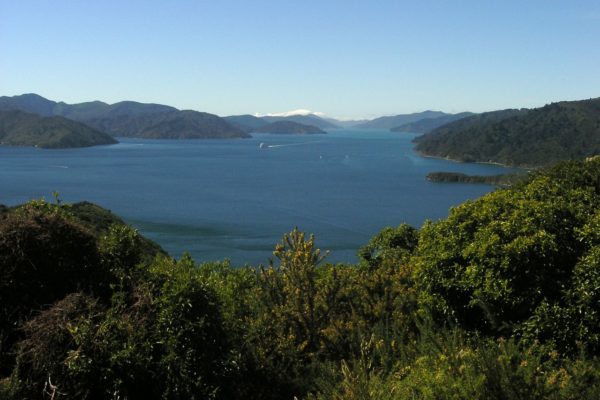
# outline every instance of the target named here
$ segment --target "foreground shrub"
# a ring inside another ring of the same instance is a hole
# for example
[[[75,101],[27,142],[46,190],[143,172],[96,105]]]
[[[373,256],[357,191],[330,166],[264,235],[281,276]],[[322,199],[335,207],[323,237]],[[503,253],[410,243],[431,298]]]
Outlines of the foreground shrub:
[[[600,361],[582,359],[572,360],[559,357],[558,353],[546,347],[537,345],[525,348],[512,340],[469,339],[464,332],[453,330],[439,333],[428,331],[421,332],[419,340],[413,344],[411,353],[399,360],[395,369],[389,372],[371,366],[366,358],[350,363],[342,363],[338,373],[338,380],[321,381],[320,391],[310,397],[314,399],[378,399],[432,399],[494,399],[501,400],[534,399],[597,399],[600,394]]]
[[[9,349],[18,337],[17,329],[19,325],[32,316],[39,310],[65,297],[67,294],[82,290],[99,294],[108,286],[108,275],[101,264],[94,236],[62,212],[60,208],[34,202],[15,212],[9,213],[0,218],[0,362],[1,368],[12,365]]]
[[[539,174],[529,182],[511,190],[496,191],[475,201],[467,202],[451,210],[448,218],[438,222],[425,224],[420,233],[419,244],[414,257],[416,285],[422,307],[433,311],[437,317],[459,324],[467,329],[475,329],[485,333],[509,335],[536,312],[541,303],[558,304],[564,300],[565,292],[573,283],[573,276],[576,266],[589,250],[589,244],[582,240],[580,232],[593,217],[600,202],[600,159],[589,163],[567,164],[555,170]],[[562,172],[574,168],[581,176],[574,179],[565,179]]]
[[[114,292],[110,307],[101,307],[90,297],[80,294],[71,294],[28,322],[24,328],[25,338],[20,342],[17,366],[11,378],[12,384],[19,386],[19,397],[36,397],[51,387],[56,395],[74,399],[119,398],[140,399],[167,398],[171,399],[224,398],[222,391],[227,390],[228,349],[227,336],[223,330],[219,306],[213,294],[200,279],[194,264],[187,259],[178,262],[160,257],[149,267],[147,280],[138,283],[130,294]]]

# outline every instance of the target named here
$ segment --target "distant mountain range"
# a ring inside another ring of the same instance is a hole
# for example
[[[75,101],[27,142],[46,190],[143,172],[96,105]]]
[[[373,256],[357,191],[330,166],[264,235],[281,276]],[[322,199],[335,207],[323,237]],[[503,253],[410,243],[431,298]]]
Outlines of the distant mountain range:
[[[485,113],[465,118],[440,127],[416,139],[416,150],[426,155],[448,158],[461,161],[478,162],[493,162],[511,165],[532,167],[545,165],[568,159],[580,159],[600,154],[600,98],[580,101],[566,101],[550,104],[543,107],[531,109],[511,109]]]
[[[6,97],[0,97],[0,110],[19,110],[46,116],[59,116],[79,122],[106,133],[116,136],[151,138],[175,138],[180,139],[195,138],[241,138],[250,137],[247,133],[233,126],[223,119],[215,115],[196,111],[181,111],[173,107],[156,104],[148,104],[126,101],[113,104],[108,104],[98,101],[73,104],[52,101],[35,94],[25,94],[20,96]]]
[[[468,112],[456,114],[449,114],[438,111],[425,111],[423,112],[381,117],[371,120],[339,120],[332,118],[321,117],[314,114],[285,116],[267,116],[259,117],[251,115],[237,115],[224,117],[224,119],[232,125],[249,133],[269,123],[279,121],[291,121],[306,125],[311,125],[326,130],[345,128],[392,130],[398,132],[412,132],[423,133],[447,123],[473,114]]]
[[[450,115],[439,111],[425,111],[420,113],[403,114],[392,116],[386,116],[377,118],[354,126],[355,128],[364,129],[379,129],[388,130],[409,123],[430,118],[435,118]]]
[[[280,121],[290,121],[305,125],[314,126],[323,130],[340,128],[340,126],[324,119],[318,116],[313,114],[307,115],[295,115],[283,117],[277,116],[268,116],[262,117],[263,120],[269,123]]]
[[[106,117],[88,119],[84,121],[91,126],[115,136],[161,139],[207,139],[230,138],[247,138],[251,135],[233,126],[223,119],[213,114],[188,110],[180,111],[175,111],[137,114],[129,115],[125,114]]]
[[[140,103],[129,101],[119,102],[111,105],[103,102],[97,101],[88,102],[73,104],[52,101],[36,94],[24,94],[22,95],[9,97],[5,96],[0,97],[0,110],[12,110],[16,109],[45,116],[59,116],[82,122],[92,119],[114,117],[122,115],[137,115],[142,114],[179,111],[176,108],[164,105]]]
[[[392,132],[401,132],[422,133],[426,133],[432,130],[451,122],[474,115],[474,113],[468,112],[462,112],[464,113],[452,114],[448,114],[440,117],[432,118],[427,118],[423,119],[413,122],[406,123],[391,129]]]
[[[537,109],[510,109],[478,114],[466,113],[452,114],[429,110],[423,112],[382,117],[367,121],[341,121],[316,115],[266,116],[239,115],[224,117],[192,110],[181,110],[165,105],[126,101],[110,104],[98,101],[70,104],[49,100],[35,94],[25,94],[20,96],[0,97],[0,143],[7,145],[21,145],[51,148],[88,146],[115,143],[113,136],[180,139],[193,138],[248,138],[252,132],[265,132],[295,134],[320,133],[333,129],[346,128],[391,130],[397,132],[425,132],[423,136],[416,139],[416,150],[423,154],[463,161],[492,162],[520,166],[538,166],[565,159],[576,159],[600,154],[600,99],[554,103]]]
[[[354,120],[340,120],[332,118],[322,118],[325,120],[333,124],[338,127],[343,128],[352,128],[369,121],[368,119]]]
[[[32,146],[44,148],[55,148],[86,147],[98,145],[105,145],[117,143],[115,139],[109,135],[87,126],[81,123],[57,116],[48,117],[21,111],[15,110],[11,111],[0,111],[0,144],[16,146]]]
[[[258,117],[251,115],[247,114],[245,115],[241,115],[229,116],[223,117],[224,120],[231,124],[231,125],[248,133],[252,132],[256,129],[268,124],[268,122]]]
[[[315,126],[311,125],[307,125],[292,121],[288,120],[280,120],[262,126],[256,129],[254,132],[261,133],[286,134],[325,134],[326,132],[319,128]]]
[[[275,116],[270,116],[258,117],[250,115],[241,115],[224,117],[225,120],[232,125],[248,133],[255,132],[267,132],[261,128],[276,122],[293,122],[294,124],[282,124],[276,125],[280,129],[286,127],[290,128],[288,132],[277,132],[280,133],[293,133],[299,129],[295,124],[317,128],[321,130],[330,129],[337,129],[341,127],[313,114],[309,115]]]
[[[248,133],[273,133],[294,134],[317,133],[327,133],[318,126],[334,126],[317,116],[305,116],[301,115],[286,117],[258,117],[250,115],[224,116],[225,120],[232,125]],[[298,121],[304,121],[308,123],[296,122]],[[324,128],[328,130],[333,128]]]

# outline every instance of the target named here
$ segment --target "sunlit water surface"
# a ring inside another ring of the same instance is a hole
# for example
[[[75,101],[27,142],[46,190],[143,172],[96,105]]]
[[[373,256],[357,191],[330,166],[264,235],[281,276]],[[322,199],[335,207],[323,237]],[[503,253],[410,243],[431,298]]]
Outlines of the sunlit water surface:
[[[198,261],[229,259],[236,265],[267,263],[274,246],[284,233],[296,227],[315,234],[318,248],[331,251],[328,261],[356,261],[356,251],[384,226],[395,226],[405,221],[419,228],[426,219],[435,220],[446,216],[450,207],[485,194],[495,188],[485,185],[429,183],[424,179],[428,172],[453,171],[471,174],[489,175],[507,172],[505,168],[489,165],[457,163],[415,155],[411,141],[415,135],[374,131],[342,130],[323,135],[256,135],[250,140],[142,140],[121,138],[118,145],[64,150],[0,147],[0,204],[15,205],[34,198],[52,199],[52,191],[58,191],[62,200],[68,202],[91,201],[113,211],[176,257],[187,251]]]

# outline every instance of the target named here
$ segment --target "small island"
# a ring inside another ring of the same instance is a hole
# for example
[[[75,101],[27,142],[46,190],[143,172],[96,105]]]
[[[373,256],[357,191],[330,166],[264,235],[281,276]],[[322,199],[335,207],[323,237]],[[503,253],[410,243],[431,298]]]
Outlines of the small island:
[[[527,175],[523,174],[503,174],[486,176],[474,175],[468,175],[463,173],[453,172],[431,172],[426,177],[427,181],[438,183],[460,183],[483,184],[493,185],[503,187],[509,187],[521,180]]]
[[[255,133],[289,134],[326,134],[326,132],[316,126],[303,124],[291,121],[276,121],[260,127],[254,130]]]

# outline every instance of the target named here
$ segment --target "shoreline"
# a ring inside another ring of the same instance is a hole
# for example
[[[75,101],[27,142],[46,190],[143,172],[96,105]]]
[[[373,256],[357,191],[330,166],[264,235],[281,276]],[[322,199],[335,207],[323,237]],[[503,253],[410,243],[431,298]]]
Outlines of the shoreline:
[[[490,161],[463,161],[455,159],[448,157],[437,156],[431,155],[426,154],[413,148],[413,151],[418,155],[424,158],[429,158],[449,161],[457,163],[468,164],[474,164],[491,165],[500,166],[506,168],[515,168],[525,170],[529,172],[530,171],[536,170],[544,167],[536,166],[537,167],[531,166],[513,165]]]
[[[468,184],[478,184],[491,185],[500,188],[508,188],[527,177],[527,173],[520,172],[491,175],[471,175],[455,172],[449,172],[437,171],[427,174],[425,179],[429,182],[436,183],[446,183],[453,184],[457,183]]]

